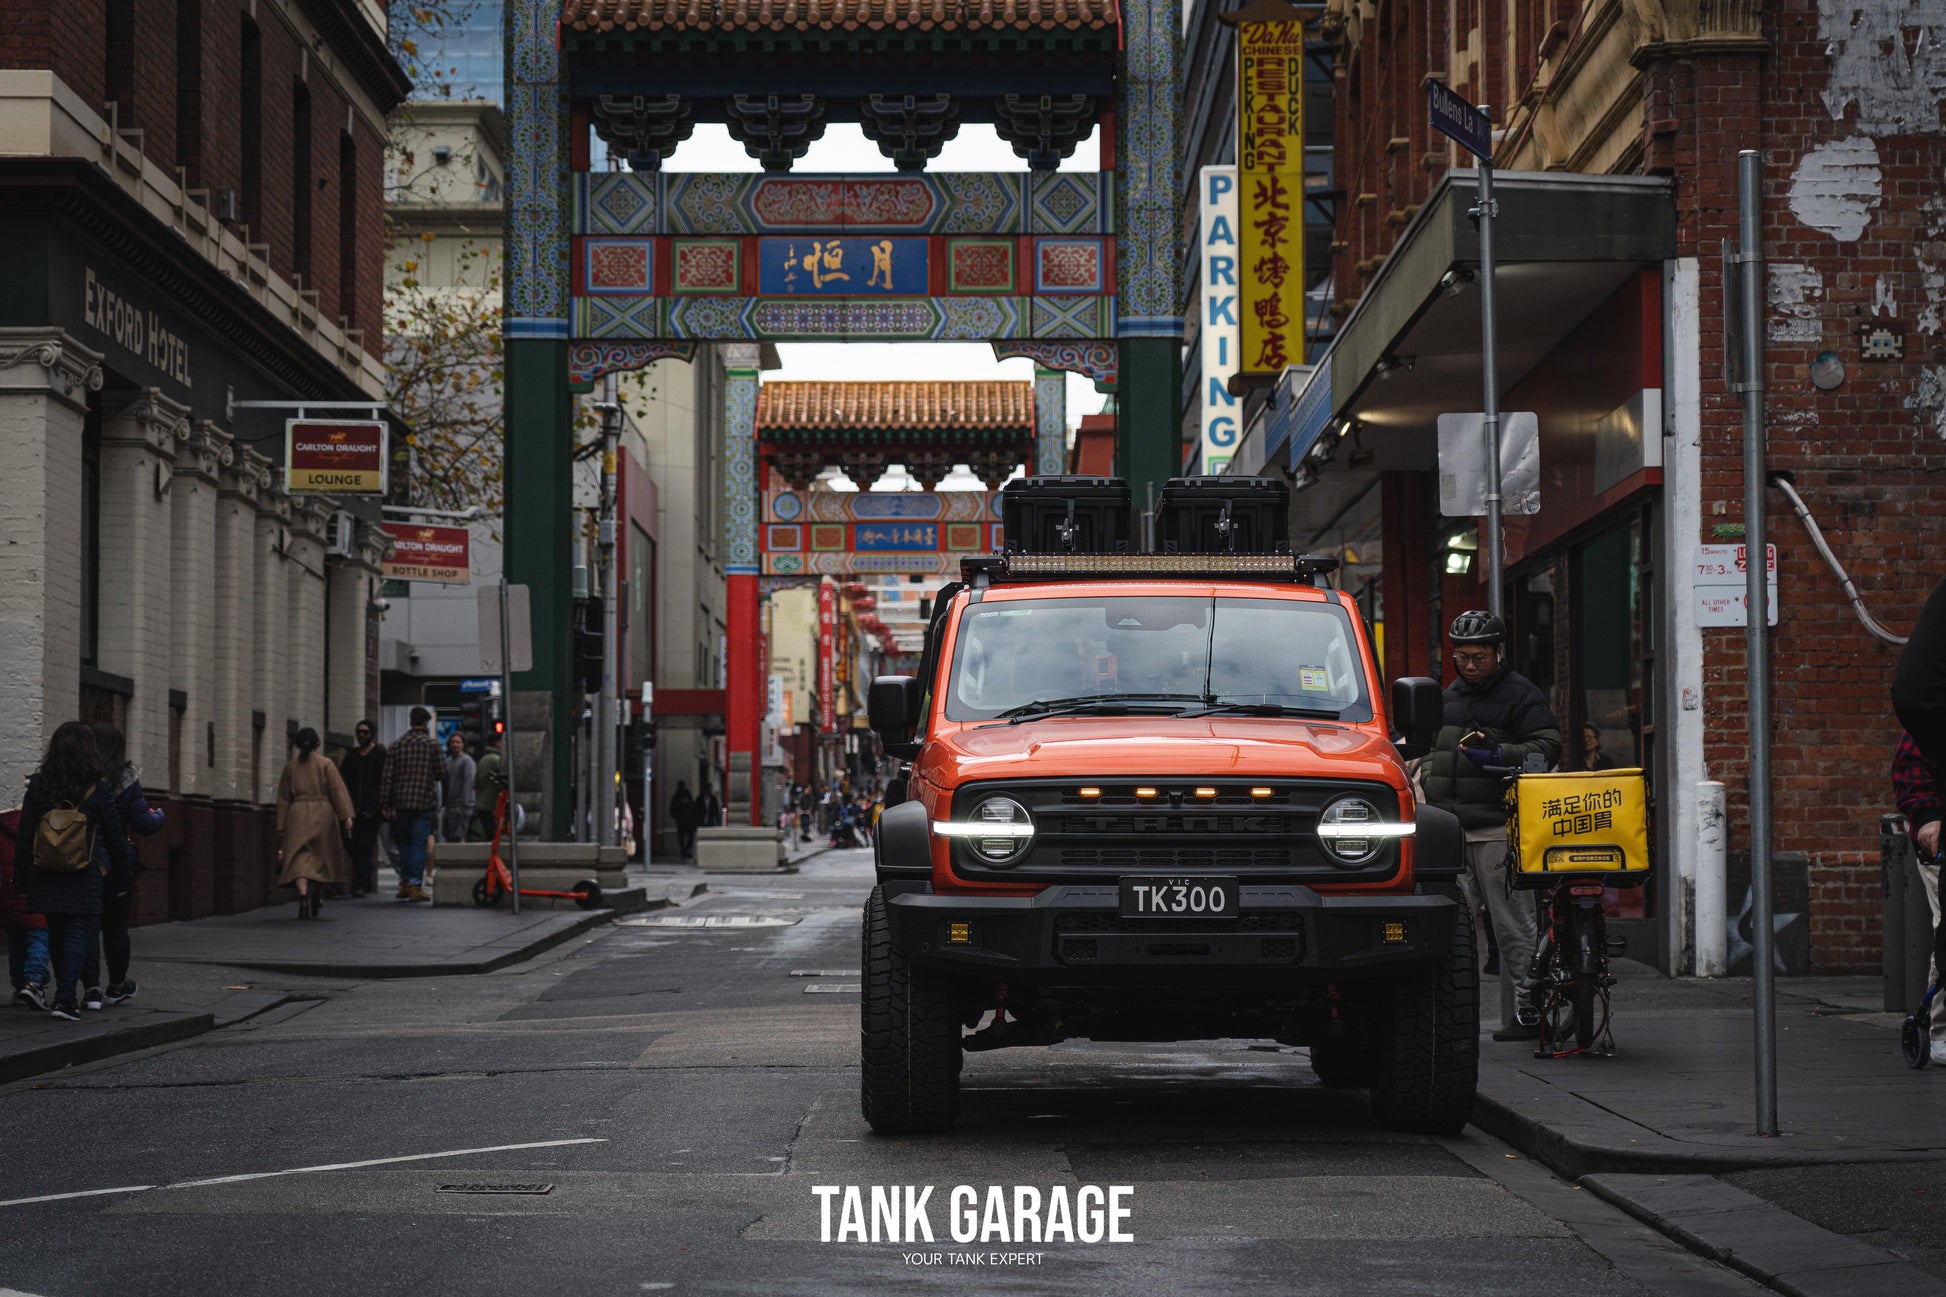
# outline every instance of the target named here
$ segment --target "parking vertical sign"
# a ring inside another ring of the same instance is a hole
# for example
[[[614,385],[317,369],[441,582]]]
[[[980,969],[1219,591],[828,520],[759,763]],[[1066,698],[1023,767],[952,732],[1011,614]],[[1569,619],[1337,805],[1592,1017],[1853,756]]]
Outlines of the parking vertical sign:
[[[1240,430],[1238,400],[1228,389],[1228,378],[1238,371],[1239,332],[1238,305],[1237,170],[1234,166],[1205,166],[1200,173],[1201,316],[1199,325],[1202,392],[1200,443],[1203,473],[1220,472],[1232,457]]]

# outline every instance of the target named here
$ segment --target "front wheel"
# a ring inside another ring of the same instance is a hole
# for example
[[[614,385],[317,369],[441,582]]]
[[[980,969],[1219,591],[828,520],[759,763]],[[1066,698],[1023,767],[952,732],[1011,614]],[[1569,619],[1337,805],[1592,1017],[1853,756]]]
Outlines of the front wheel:
[[[883,888],[874,887],[865,908],[862,937],[861,1054],[861,1111],[877,1134],[925,1133],[947,1129],[958,1115],[962,1052],[960,1019],[947,982],[914,969],[892,940]]]
[[[1393,987],[1388,1001],[1381,1000],[1375,1029],[1376,1051],[1370,1099],[1375,1119],[1387,1129],[1443,1135],[1459,1135],[1469,1119],[1477,1086],[1479,1038],[1478,978],[1472,919],[1465,904],[1455,904],[1452,917],[1453,931],[1449,951],[1432,970]]]

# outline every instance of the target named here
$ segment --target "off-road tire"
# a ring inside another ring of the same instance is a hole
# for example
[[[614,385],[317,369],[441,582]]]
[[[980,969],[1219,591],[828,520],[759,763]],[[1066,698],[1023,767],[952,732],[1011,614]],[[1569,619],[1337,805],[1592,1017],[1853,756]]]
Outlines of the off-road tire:
[[[1472,1109],[1477,1084],[1479,1040],[1478,980],[1472,919],[1465,905],[1454,906],[1452,943],[1446,956],[1429,972],[1396,984],[1376,1023],[1376,1057],[1370,1100],[1375,1119],[1385,1128],[1424,1134],[1457,1135],[1464,1129]]]
[[[861,1018],[861,1111],[878,1135],[944,1131],[958,1116],[962,1054],[960,1021],[947,982],[913,970],[892,942],[883,888],[873,888],[865,908],[863,926]]]

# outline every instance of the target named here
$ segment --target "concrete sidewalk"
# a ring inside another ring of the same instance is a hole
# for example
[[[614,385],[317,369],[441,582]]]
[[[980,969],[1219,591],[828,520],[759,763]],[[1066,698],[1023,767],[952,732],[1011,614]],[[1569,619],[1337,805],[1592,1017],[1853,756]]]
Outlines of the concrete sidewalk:
[[[1781,1292],[1809,1297],[1864,1297],[1874,1293],[1946,1294],[1946,1225],[1939,1214],[1946,1180],[1946,1068],[1909,1069],[1898,1051],[1901,1014],[1883,1013],[1877,978],[1778,979],[1776,1012],[1778,1137],[1755,1134],[1753,1015],[1749,979],[1669,979],[1644,966],[1619,960],[1612,998],[1616,1056],[1536,1060],[1530,1046],[1482,1040],[1480,1087],[1473,1123],[1702,1254],[1732,1266]]]

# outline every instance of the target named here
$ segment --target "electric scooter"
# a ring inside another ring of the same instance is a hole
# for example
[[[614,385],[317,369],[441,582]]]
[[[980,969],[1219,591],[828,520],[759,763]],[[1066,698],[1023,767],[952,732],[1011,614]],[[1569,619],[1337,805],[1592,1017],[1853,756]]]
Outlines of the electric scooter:
[[[503,897],[515,891],[511,870],[501,855],[501,841],[509,832],[509,798],[504,786],[495,799],[495,828],[485,874],[473,887],[472,896],[475,904],[482,907],[497,907]],[[576,883],[572,891],[518,888],[518,896],[573,900],[583,910],[592,910],[601,904],[602,892],[598,881],[585,879]]]

